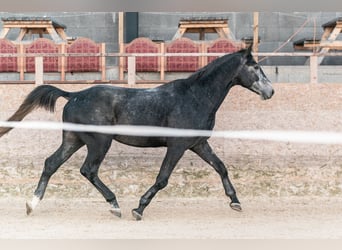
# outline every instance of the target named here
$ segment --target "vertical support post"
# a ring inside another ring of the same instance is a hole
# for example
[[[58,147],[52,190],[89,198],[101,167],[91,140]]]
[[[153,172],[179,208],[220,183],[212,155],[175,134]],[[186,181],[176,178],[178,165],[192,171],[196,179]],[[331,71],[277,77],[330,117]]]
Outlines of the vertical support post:
[[[61,81],[65,81],[66,63],[66,57],[64,55],[66,52],[66,45],[67,44],[63,43],[61,45],[61,53],[63,54],[60,59],[61,65]]]
[[[43,83],[43,58],[42,56],[39,56],[35,57],[35,84],[38,85],[42,85]]]
[[[118,26],[119,24],[118,33],[118,43],[119,45],[124,43],[124,12],[119,12],[119,17]]]
[[[118,23],[119,27],[118,28],[118,41],[120,53],[124,53],[124,12],[119,12]],[[125,58],[121,57],[119,57],[119,79],[122,80],[124,79],[124,66]]]
[[[200,28],[199,40],[201,41],[205,40],[205,32],[204,28]]]
[[[119,59],[119,80],[123,80],[124,78],[124,72],[125,62],[125,58],[122,56],[120,56]],[[124,53],[124,45],[122,42],[120,45],[119,43],[120,49],[120,54]]]
[[[310,82],[313,83],[318,83],[318,57],[315,55],[311,56],[310,57]]]
[[[24,67],[25,57],[23,56],[20,56],[19,59],[19,68],[20,80],[23,81],[25,77],[24,76]],[[24,54],[24,45],[21,43],[19,46],[19,53],[22,55]]]
[[[128,59],[128,85],[130,86],[135,85],[136,81],[136,58],[133,56],[129,56]]]
[[[208,60],[208,56],[200,56],[200,67],[205,67],[203,66],[207,65]],[[200,52],[202,53],[206,53],[207,51],[208,44],[206,43],[202,43],[200,47]]]
[[[161,56],[160,59],[160,80],[165,80],[165,58],[166,60],[165,56]],[[164,54],[165,52],[165,44],[163,41],[160,45],[160,50],[161,54]]]
[[[105,49],[106,51],[105,47],[105,43],[101,43],[101,51],[100,49],[102,56],[100,57],[101,73],[101,80],[104,81],[106,80],[106,64]]]
[[[259,31],[259,14],[258,12],[254,12],[253,15],[254,22],[253,29],[253,47],[252,49],[253,53],[258,53]],[[254,56],[254,58],[258,63],[258,57],[256,56]]]

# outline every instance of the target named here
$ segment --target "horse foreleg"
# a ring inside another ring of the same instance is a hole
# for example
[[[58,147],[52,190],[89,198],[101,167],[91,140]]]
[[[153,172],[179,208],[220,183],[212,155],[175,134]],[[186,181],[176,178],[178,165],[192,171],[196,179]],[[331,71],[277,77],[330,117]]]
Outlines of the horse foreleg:
[[[234,210],[238,211],[242,211],[241,205],[236,195],[236,192],[228,176],[228,172],[224,164],[217,156],[213,151],[207,141],[206,142],[195,146],[195,147],[191,149],[194,152],[198,155],[205,161],[212,166],[219,175],[220,175],[226,195],[231,199],[230,207]]]
[[[32,212],[43,198],[49,181],[51,177],[66,160],[83,145],[74,135],[69,132],[65,132],[63,135],[63,141],[61,145],[56,152],[46,159],[44,166],[44,168],[37,187],[34,193],[33,197],[31,201],[26,202],[26,211],[27,215],[31,214]]]
[[[133,217],[137,220],[141,220],[142,218],[144,209],[148,206],[151,201],[158,191],[166,187],[168,183],[168,180],[172,172],[180,158],[183,156],[185,150],[181,150],[178,148],[168,148],[167,152],[160,169],[158,176],[157,176],[155,184],[141,197],[138,208],[132,210],[132,213]]]
[[[104,141],[100,141],[94,144],[88,145],[88,154],[86,159],[81,169],[81,174],[87,178],[104,197],[109,204],[111,205],[110,212],[116,216],[121,217],[121,211],[115,195],[100,179],[98,176],[98,171],[100,166],[111,144],[111,139]]]

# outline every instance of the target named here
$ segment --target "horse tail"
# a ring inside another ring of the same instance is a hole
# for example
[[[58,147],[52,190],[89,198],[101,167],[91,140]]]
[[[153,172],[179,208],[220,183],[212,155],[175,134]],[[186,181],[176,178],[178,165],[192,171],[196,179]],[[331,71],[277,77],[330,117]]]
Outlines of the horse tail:
[[[64,91],[56,87],[48,85],[42,85],[37,87],[31,92],[28,95],[18,109],[7,121],[21,121],[24,117],[37,108],[41,107],[46,109],[47,111],[54,112],[55,108],[56,101],[59,97],[63,97],[69,99],[72,93]],[[13,128],[7,127],[0,127],[0,137],[1,137],[10,131]]]

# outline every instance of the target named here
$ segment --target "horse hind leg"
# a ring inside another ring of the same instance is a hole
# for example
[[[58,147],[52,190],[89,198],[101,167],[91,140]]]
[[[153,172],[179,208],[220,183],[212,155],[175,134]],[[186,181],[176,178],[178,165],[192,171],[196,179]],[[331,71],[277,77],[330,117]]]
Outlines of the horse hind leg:
[[[93,185],[103,196],[110,205],[111,206],[110,211],[113,214],[118,217],[121,217],[121,210],[118,203],[115,195],[101,180],[98,175],[98,171],[101,164],[107,152],[111,145],[112,138],[106,137],[101,137],[100,136],[91,139],[91,143],[87,143],[88,153],[85,161],[80,171],[82,175],[86,177]]]
[[[61,145],[50,157],[45,160],[44,168],[37,186],[31,201],[26,203],[26,211],[27,215],[30,215],[40,202],[43,198],[49,181],[51,177],[65,161],[69,159],[73,153],[75,153],[78,149],[84,145],[76,136],[76,135],[71,132],[65,131],[63,134],[63,140]]]
[[[230,206],[233,210],[238,211],[242,211],[241,205],[237,197],[236,192],[228,176],[228,172],[226,168],[223,163],[212,150],[207,141],[205,143],[198,145],[191,149],[194,152],[198,155],[205,161],[212,166],[219,175],[220,175],[225,192],[225,193],[231,200]]]

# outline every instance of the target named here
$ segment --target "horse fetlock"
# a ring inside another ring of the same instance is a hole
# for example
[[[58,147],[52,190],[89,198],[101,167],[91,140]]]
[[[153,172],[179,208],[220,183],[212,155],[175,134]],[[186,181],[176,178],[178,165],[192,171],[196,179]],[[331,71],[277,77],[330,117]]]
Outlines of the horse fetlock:
[[[231,202],[230,205],[231,208],[236,211],[241,212],[242,210],[241,204],[239,203]]]
[[[114,215],[120,218],[122,217],[121,209],[119,208],[114,208],[114,207],[109,210],[113,215]]]
[[[26,202],[26,214],[29,215],[31,214],[33,210],[31,204],[28,202]]]
[[[34,195],[30,203],[28,200],[26,203],[26,214],[29,215],[30,215],[37,206],[41,200],[39,197],[35,196]]]
[[[110,204],[111,207],[110,212],[114,215],[120,218],[121,218],[121,210],[115,196],[113,195],[115,197],[108,199],[107,198],[107,202]]]
[[[135,220],[139,221],[142,220],[143,216],[141,212],[140,214],[137,209],[133,209],[132,211],[132,215],[135,219]]]
[[[119,208],[119,205],[117,201],[115,196],[114,195],[113,193],[113,198],[107,199],[106,201],[114,208]]]

